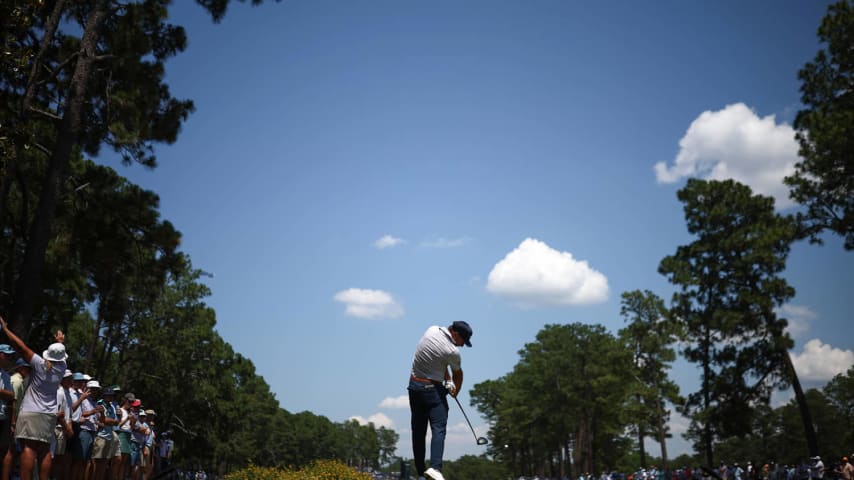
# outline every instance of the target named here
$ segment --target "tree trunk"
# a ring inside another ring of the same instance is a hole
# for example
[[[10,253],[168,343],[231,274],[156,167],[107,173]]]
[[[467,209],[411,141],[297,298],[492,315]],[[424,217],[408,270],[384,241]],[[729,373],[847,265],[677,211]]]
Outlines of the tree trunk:
[[[577,438],[575,449],[575,456],[573,464],[576,471],[576,476],[582,475],[584,473],[586,452],[586,447],[587,437],[585,429],[586,427],[586,420],[582,419],[580,423]]]
[[[640,466],[645,469],[647,467],[645,446],[644,441],[645,437],[645,433],[643,425],[643,420],[640,420],[637,425],[638,431],[638,440],[640,460]],[[639,406],[641,403],[641,395],[637,393],[636,399]]]
[[[596,460],[598,451],[596,443],[597,433],[597,424],[598,416],[595,411],[591,420],[591,425],[590,448],[590,457],[589,464],[588,473],[595,474],[596,466],[595,462]]]
[[[640,466],[645,469],[647,467],[645,447],[644,441],[645,435],[643,430],[639,425],[638,430],[639,453],[640,457]]]
[[[89,17],[82,38],[81,47],[70,85],[70,93],[62,119],[56,142],[51,154],[35,217],[30,228],[29,237],[15,290],[15,300],[12,308],[10,321],[12,329],[23,334],[26,340],[29,324],[34,311],[35,303],[41,289],[41,275],[45,261],[45,254],[51,235],[51,227],[73,149],[77,145],[82,127],[81,122],[88,84],[96,58],[96,48],[100,29],[108,13],[109,1],[100,1]]]
[[[656,399],[656,409],[658,441],[660,445],[662,460],[662,470],[667,471],[668,469],[668,461],[666,443],[666,428],[664,420],[665,415],[664,398],[659,380],[656,376],[655,383],[655,390],[659,396]]]
[[[787,351],[786,359],[791,376],[792,384],[801,415],[809,451],[811,457],[819,455],[817,441],[817,439],[807,401],[789,353]]]
[[[566,442],[561,446],[562,454],[562,460],[560,463],[560,470],[559,472],[560,478],[564,478],[568,474],[567,463],[569,460],[569,456],[570,452],[568,446],[568,442]]]
[[[87,355],[86,361],[83,372],[92,372],[92,364],[97,346],[100,332],[103,321],[102,318],[102,314],[99,312],[96,319],[95,326],[91,343]]]
[[[709,350],[711,341],[709,328],[706,326],[705,338],[703,348],[704,348],[703,369],[703,383],[704,411],[708,412],[711,405],[711,385],[710,383],[711,369],[710,365],[711,359]],[[712,433],[710,423],[706,420],[703,426],[703,446],[706,459],[706,465],[713,469]]]
[[[668,471],[668,458],[666,444],[666,427],[664,421],[664,413],[663,400],[658,400],[658,433],[662,459],[662,470]]]

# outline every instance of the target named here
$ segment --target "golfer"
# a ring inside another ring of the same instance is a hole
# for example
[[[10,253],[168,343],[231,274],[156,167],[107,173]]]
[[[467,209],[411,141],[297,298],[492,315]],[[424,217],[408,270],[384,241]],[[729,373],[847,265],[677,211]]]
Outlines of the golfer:
[[[426,330],[419,342],[414,356],[408,390],[411,415],[412,444],[416,469],[419,476],[437,480],[445,480],[441,473],[448,412],[447,393],[456,397],[462,386],[463,376],[459,347],[464,345],[471,347],[470,339],[473,333],[469,324],[463,321],[456,321],[447,327],[432,326]],[[426,437],[428,421],[432,432],[430,459],[430,468],[425,468]]]

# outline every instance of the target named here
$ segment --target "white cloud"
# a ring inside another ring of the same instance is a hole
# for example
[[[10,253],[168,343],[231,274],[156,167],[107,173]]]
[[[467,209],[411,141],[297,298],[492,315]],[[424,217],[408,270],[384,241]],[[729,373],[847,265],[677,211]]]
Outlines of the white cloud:
[[[366,419],[360,416],[353,416],[347,419],[349,420],[355,420],[361,425],[367,425],[372,422],[376,428],[383,427],[390,429],[394,429],[394,423],[389,417],[382,413],[377,413],[370,416]]]
[[[794,166],[798,159],[798,145],[794,137],[795,130],[786,123],[777,124],[774,114],[761,118],[744,103],[731,104],[718,111],[705,111],[693,121],[679,143],[680,149],[673,164],[668,167],[665,162],[658,162],[654,167],[658,183],[673,183],[687,177],[694,177],[713,180],[733,179],[749,186],[756,193],[774,196],[778,210],[794,205],[788,197],[788,188],[783,183],[783,178],[794,173]]]
[[[374,242],[373,245],[376,248],[382,250],[382,249],[394,247],[401,244],[406,242],[402,238],[398,238],[391,235],[385,235]]]
[[[378,406],[381,408],[398,409],[405,409],[409,408],[409,399],[408,395],[404,395],[397,397],[388,397],[382,400]]]
[[[677,434],[680,435],[687,432],[690,426],[690,420],[684,416],[673,410],[670,417],[669,424],[670,432],[676,436]]]
[[[486,287],[491,293],[517,301],[521,306],[562,305],[577,305],[603,302],[607,299],[609,290],[607,279],[603,274],[591,268],[587,262],[574,259],[571,253],[555,250],[539,240],[528,238],[496,264],[489,274]]]
[[[464,433],[471,436],[471,429],[467,423],[461,421],[453,424],[449,423],[447,425],[446,431],[449,433]]]
[[[436,239],[425,241],[421,243],[421,247],[432,248],[455,248],[463,246],[467,244],[471,240],[467,237],[464,237],[452,239],[448,239],[441,237]]]
[[[790,304],[786,304],[777,309],[777,315],[788,320],[787,330],[792,337],[797,338],[809,331],[810,323],[818,317],[809,307]]]
[[[788,404],[791,400],[795,398],[795,394],[793,388],[789,388],[784,390],[775,390],[772,394],[770,400],[770,406],[775,409]]]
[[[854,363],[854,353],[850,350],[845,350],[834,348],[828,344],[824,344],[818,339],[812,339],[805,344],[802,353],[792,355],[792,361],[800,379],[810,381],[827,381],[831,379],[837,374],[846,372]]]
[[[352,288],[335,293],[334,300],[346,304],[346,313],[351,316],[370,319],[379,318],[397,318],[402,316],[404,312],[403,307],[396,301],[392,295],[381,290],[376,290]]]

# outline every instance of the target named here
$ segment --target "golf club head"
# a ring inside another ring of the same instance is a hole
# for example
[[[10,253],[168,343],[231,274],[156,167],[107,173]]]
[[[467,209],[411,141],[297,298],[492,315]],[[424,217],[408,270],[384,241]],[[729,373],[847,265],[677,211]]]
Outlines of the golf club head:
[[[483,437],[479,437],[478,439],[477,437],[477,444],[480,445],[485,445],[489,443],[487,438]]]

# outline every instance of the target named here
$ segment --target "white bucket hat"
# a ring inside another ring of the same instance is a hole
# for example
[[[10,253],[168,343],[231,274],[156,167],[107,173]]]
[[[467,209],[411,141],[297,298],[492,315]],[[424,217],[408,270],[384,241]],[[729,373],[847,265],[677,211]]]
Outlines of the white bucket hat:
[[[60,343],[52,343],[43,353],[42,358],[55,362],[64,362],[68,356],[66,352],[64,344]]]

